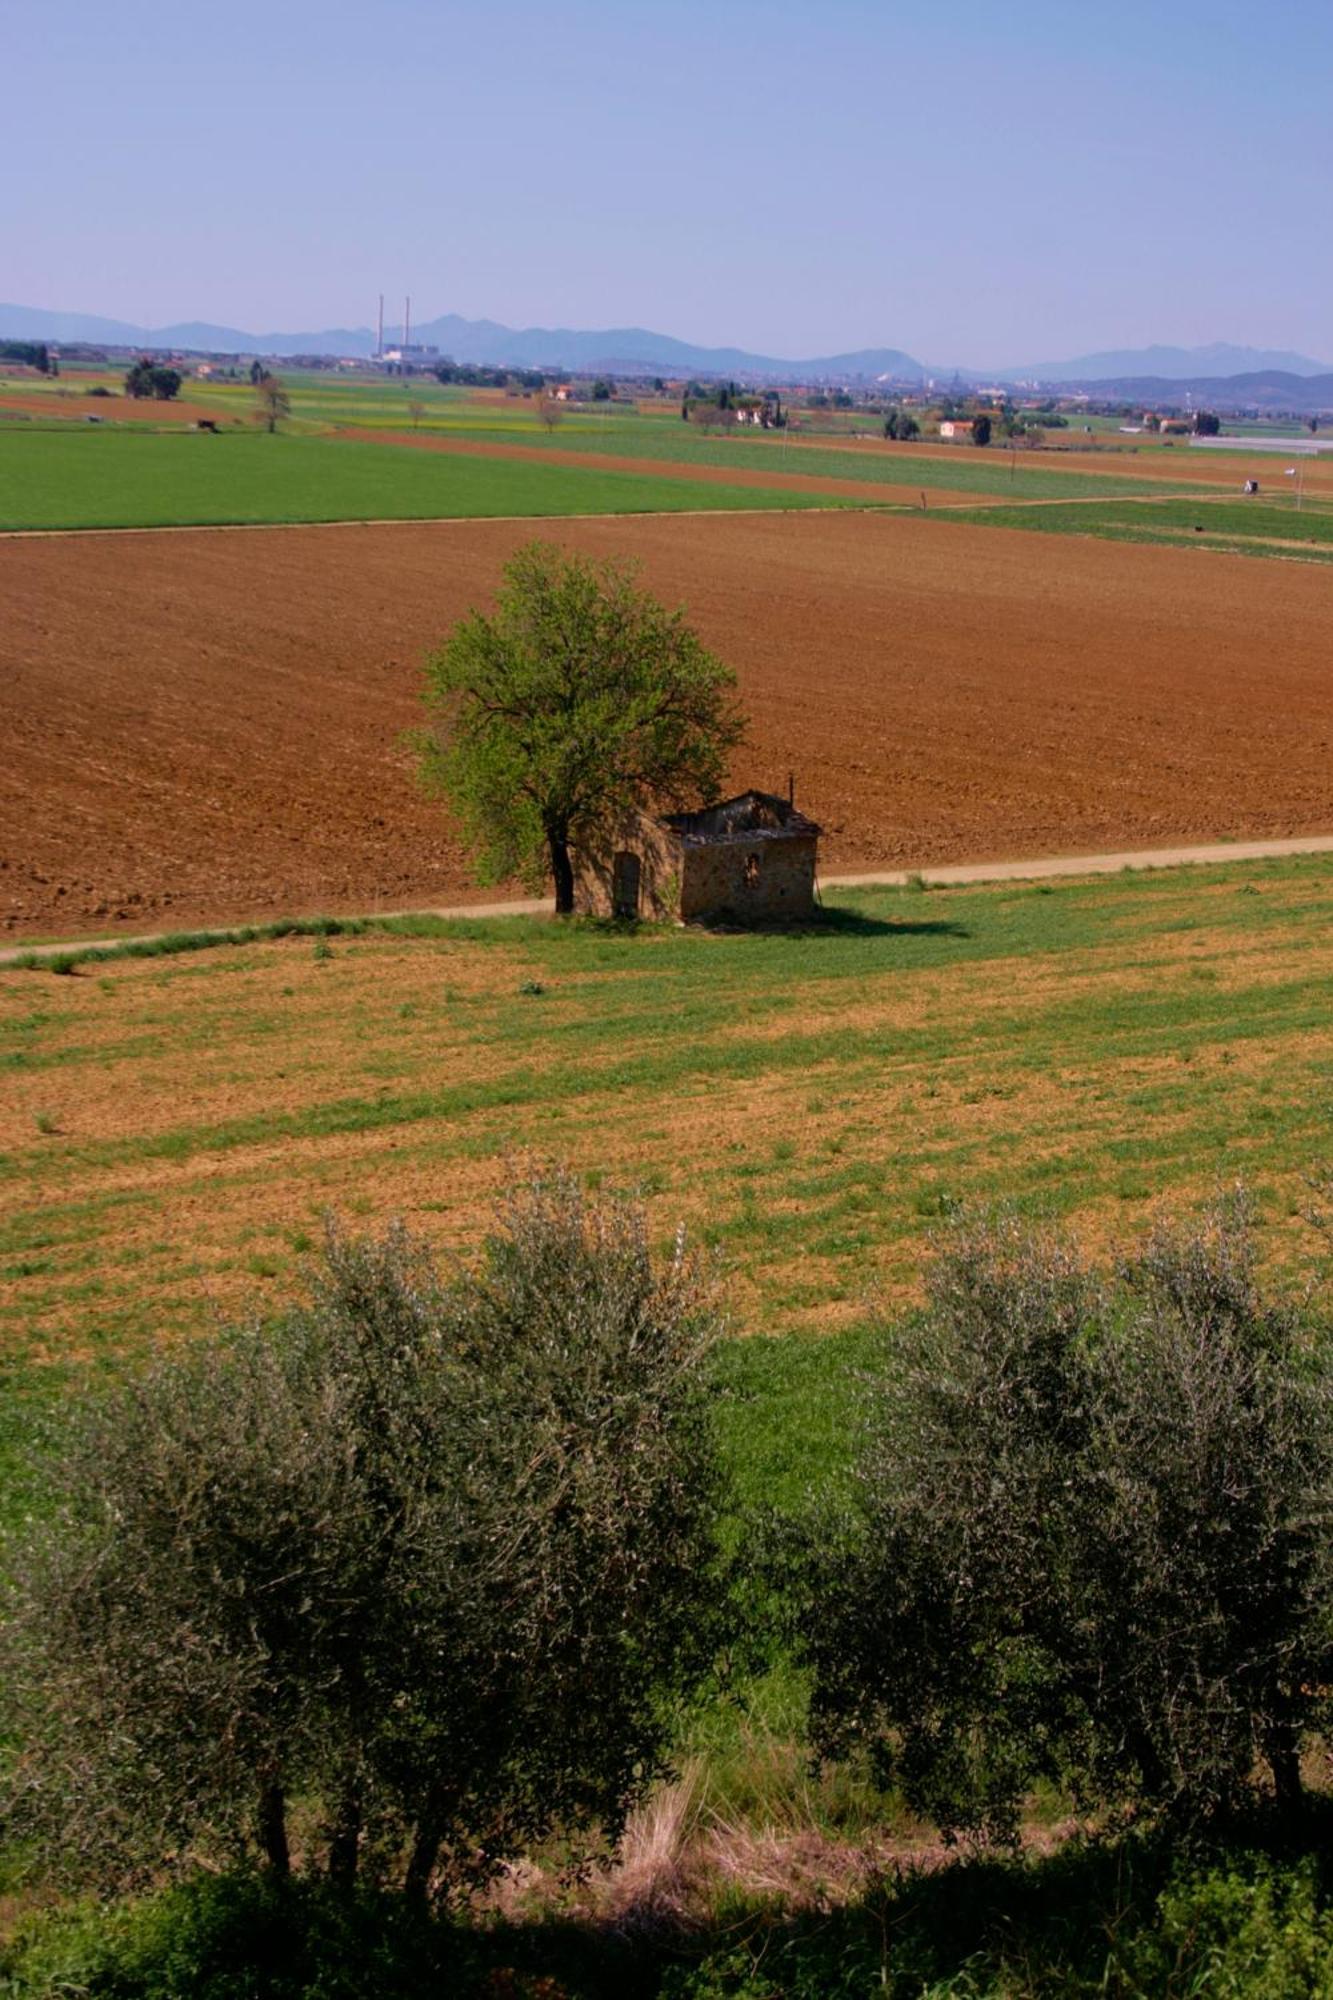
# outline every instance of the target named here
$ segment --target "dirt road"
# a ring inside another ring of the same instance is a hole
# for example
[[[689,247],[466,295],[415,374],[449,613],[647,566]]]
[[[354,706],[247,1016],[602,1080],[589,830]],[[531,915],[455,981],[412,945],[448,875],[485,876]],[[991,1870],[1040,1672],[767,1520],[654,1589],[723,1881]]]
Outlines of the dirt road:
[[[868,887],[905,887],[918,880],[929,888],[1069,878],[1196,865],[1223,864],[1333,852],[1333,835],[1280,841],[1222,843],[1165,849],[1124,851],[1112,854],[1050,857],[854,875],[831,875],[821,879],[821,893]],[[398,913],[452,919],[553,915],[550,898],[522,898]],[[128,943],[156,943],[165,933],[141,934],[134,938],[68,939],[30,947],[12,946],[0,950],[0,968],[35,953],[41,957],[58,956],[74,947],[85,950],[114,949]],[[228,935],[225,929],[215,933],[221,941]]]

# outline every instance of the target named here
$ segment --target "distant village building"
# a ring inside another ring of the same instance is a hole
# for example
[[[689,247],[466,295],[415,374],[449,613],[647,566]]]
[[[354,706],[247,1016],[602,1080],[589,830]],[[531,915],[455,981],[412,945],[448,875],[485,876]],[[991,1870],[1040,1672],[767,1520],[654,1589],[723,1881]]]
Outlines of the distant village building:
[[[603,853],[580,858],[576,871],[575,908],[585,914],[627,919],[755,925],[809,921],[815,914],[818,826],[783,798],[753,790],[703,809],[656,818],[640,814],[620,828]]]
[[[941,421],[939,428],[939,434],[942,440],[964,443],[971,442],[973,431],[973,423],[969,420],[946,419]]]

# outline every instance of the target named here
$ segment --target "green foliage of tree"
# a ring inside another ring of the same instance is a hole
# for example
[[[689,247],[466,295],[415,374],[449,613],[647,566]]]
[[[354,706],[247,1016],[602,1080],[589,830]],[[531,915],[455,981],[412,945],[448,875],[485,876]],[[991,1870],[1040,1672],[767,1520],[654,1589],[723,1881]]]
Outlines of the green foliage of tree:
[[[605,402],[611,400],[613,392],[611,383],[605,378],[599,378],[592,383],[591,394],[591,399],[596,402]]]
[[[1219,417],[1214,412],[1202,410],[1196,413],[1194,420],[1194,433],[1200,436],[1216,436],[1220,434],[1221,426]]]
[[[4,1829],[67,1880],[126,1885],[190,1863],[260,1857],[279,1880],[296,1864],[345,1886],[364,1876],[424,1894],[482,1880],[524,1845],[559,1829],[576,1853],[615,1839],[629,1808],[662,1770],[675,1707],[703,1675],[714,1652],[719,1489],[703,1363],[716,1326],[705,1278],[681,1245],[662,1262],[651,1256],[641,1214],[626,1206],[588,1207],[571,1181],[547,1175],[512,1194],[478,1264],[448,1277],[401,1229],[362,1243],[332,1234],[309,1303],[275,1328],[252,1328],[163,1357],[120,1392],[80,1410],[58,1464],[59,1509],[13,1554],[5,1630],[4,1723],[22,1749],[6,1776]]]
[[[53,372],[51,358],[45,342],[0,341],[0,360],[12,361],[28,365],[44,374]]]
[[[992,435],[992,418],[984,412],[974,416],[972,427],[972,441],[975,446],[982,447],[990,446]]]
[[[435,727],[419,743],[423,781],[451,802],[485,880],[520,875],[535,885],[552,876],[558,914],[573,911],[575,853],[596,851],[629,812],[687,807],[715,797],[744,724],[732,694],[736,678],[702,644],[679,610],[669,611],[636,584],[633,566],[595,563],[535,542],[519,551],[505,567],[503,587],[493,614],[471,613],[427,661],[425,699]]]
[[[146,356],[132,364],[125,377],[125,393],[134,399],[172,400],[178,394],[182,380],[179,371],[153,361]]]
[[[1233,1204],[1178,1235],[1162,1234],[1114,1281],[1090,1275],[1068,1246],[1004,1220],[960,1226],[930,1276],[927,1307],[886,1352],[851,1510],[825,1526],[804,1570],[797,1560],[798,1650],[813,1673],[815,1737],[830,1754],[868,1745],[880,1774],[946,1829],[1012,1839],[1024,1794],[1046,1777],[1088,1802],[1130,1804],[1200,1819],[1243,1803],[1262,1764],[1282,1805],[1298,1800],[1300,1741],[1324,1719],[1333,1672],[1333,1439],[1327,1333],[1313,1340],[1297,1316],[1259,1293],[1247,1214]]]

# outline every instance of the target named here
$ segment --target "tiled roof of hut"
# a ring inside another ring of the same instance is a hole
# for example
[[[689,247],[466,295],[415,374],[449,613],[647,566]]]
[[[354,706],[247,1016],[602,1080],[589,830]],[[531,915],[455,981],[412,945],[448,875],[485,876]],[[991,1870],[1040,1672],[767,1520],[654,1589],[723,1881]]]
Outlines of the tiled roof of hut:
[[[674,831],[689,846],[735,842],[753,843],[757,839],[770,839],[818,836],[822,829],[783,798],[752,790],[694,812],[665,815],[660,823]]]

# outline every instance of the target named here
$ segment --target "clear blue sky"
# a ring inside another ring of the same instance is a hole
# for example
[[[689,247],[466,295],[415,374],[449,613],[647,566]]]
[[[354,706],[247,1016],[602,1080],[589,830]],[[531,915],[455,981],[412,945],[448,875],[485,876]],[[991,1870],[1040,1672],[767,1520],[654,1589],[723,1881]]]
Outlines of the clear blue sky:
[[[412,294],[415,320],[450,310],[513,324],[642,324],[686,338],[796,356],[892,344],[934,363],[1013,364],[1110,346],[1225,339],[1333,356],[1329,191],[1333,176],[1333,9],[1328,0],[877,0],[568,0],[316,5],[306,0],[127,8],[69,0],[59,6],[10,8],[0,35],[7,193],[0,225],[0,298],[157,324],[196,316],[261,331],[372,324],[377,293]]]

